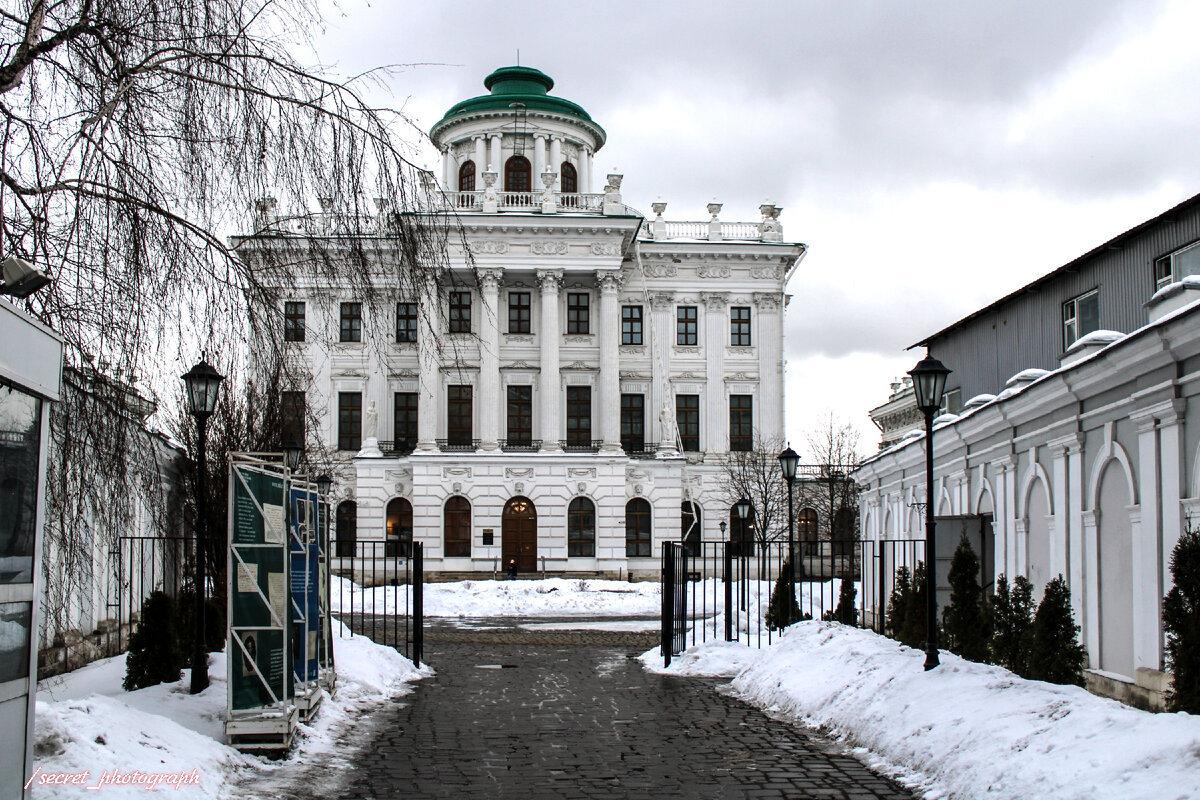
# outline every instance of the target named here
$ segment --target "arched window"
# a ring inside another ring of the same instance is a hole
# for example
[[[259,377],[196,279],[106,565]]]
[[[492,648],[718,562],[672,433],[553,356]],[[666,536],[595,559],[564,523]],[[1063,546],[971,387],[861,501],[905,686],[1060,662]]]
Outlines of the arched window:
[[[411,556],[413,532],[413,511],[411,503],[406,498],[395,498],[388,503],[386,510],[386,555],[391,556],[407,557]]]
[[[578,193],[578,181],[577,172],[574,166],[570,163],[564,161],[561,166],[560,179],[562,193]]]
[[[648,557],[652,556],[651,547],[651,506],[645,499],[635,498],[627,503],[625,512],[626,534],[626,557]]]
[[[336,511],[336,542],[335,553],[336,557],[345,557],[352,558],[356,555],[357,507],[355,502],[347,500],[339,504]]]
[[[568,506],[568,556],[595,557],[595,506],[589,498],[577,497]]]
[[[797,526],[798,538],[801,540],[816,540],[818,537],[818,519],[817,512],[811,508],[804,508],[799,513],[797,520]]]
[[[472,192],[476,190],[476,169],[475,164],[472,160],[468,160],[460,166],[458,176],[458,190],[461,192]]]
[[[528,159],[523,156],[515,155],[508,159],[505,165],[505,191],[512,192],[532,192],[532,183],[531,179],[532,173],[531,165]]]
[[[471,553],[471,507],[469,502],[466,498],[459,496],[454,496],[447,501],[444,508],[444,557],[469,557]]]
[[[681,505],[681,540],[685,545],[689,556],[701,556],[701,528],[700,507],[691,502],[685,500]]]
[[[732,507],[729,513],[729,540],[732,544],[733,555],[741,557],[754,555],[755,545],[754,531],[755,527],[753,508],[745,520],[741,519]]]

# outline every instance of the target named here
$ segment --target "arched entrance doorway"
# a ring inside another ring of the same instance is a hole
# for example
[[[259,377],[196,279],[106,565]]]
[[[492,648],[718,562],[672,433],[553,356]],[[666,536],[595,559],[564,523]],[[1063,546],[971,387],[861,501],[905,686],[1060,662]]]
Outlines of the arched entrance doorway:
[[[526,497],[513,497],[504,507],[502,519],[502,556],[505,567],[512,560],[516,560],[519,573],[534,572],[537,566],[537,514],[533,503]]]

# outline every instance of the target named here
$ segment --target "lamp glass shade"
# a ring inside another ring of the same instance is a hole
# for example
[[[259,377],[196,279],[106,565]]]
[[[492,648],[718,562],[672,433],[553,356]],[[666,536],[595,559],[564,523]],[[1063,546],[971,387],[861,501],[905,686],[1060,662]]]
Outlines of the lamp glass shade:
[[[795,480],[799,461],[799,456],[789,445],[778,457],[784,479],[790,483]]]
[[[751,504],[748,499],[742,498],[733,506],[738,519],[745,520],[749,517],[751,509]]]
[[[951,371],[937,359],[927,354],[908,374],[912,377],[915,395],[918,409],[925,413],[935,411],[941,406],[947,377]]]
[[[185,375],[181,376],[185,383],[189,409],[193,415],[206,417],[212,414],[215,408],[220,384],[224,379],[214,368],[202,359]]]
[[[327,495],[331,489],[332,483],[332,478],[327,474],[323,474],[316,478],[316,482],[318,493],[321,495]]]
[[[303,447],[299,442],[294,439],[289,439],[283,445],[283,450],[285,463],[288,469],[293,472],[298,470],[303,456]]]

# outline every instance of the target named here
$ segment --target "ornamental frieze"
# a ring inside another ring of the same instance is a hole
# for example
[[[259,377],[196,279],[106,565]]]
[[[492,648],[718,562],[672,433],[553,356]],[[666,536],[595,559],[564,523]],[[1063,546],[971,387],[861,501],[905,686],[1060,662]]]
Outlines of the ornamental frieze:
[[[699,278],[707,279],[720,278],[726,278],[730,277],[731,272],[728,265],[709,265],[709,266],[700,266],[697,272]]]
[[[567,255],[569,248],[567,243],[563,241],[535,241],[530,244],[530,252],[534,255]]]
[[[476,253],[501,255],[509,253],[509,242],[501,240],[483,240],[474,244],[472,248]]]
[[[598,242],[590,244],[590,250],[593,255],[602,255],[615,256],[621,254],[621,249],[618,244],[610,242]]]
[[[750,277],[756,279],[765,279],[776,280],[781,277],[781,271],[775,267],[771,266],[754,266],[750,268]]]
[[[645,266],[645,272],[648,277],[655,278],[672,278],[677,276],[677,268],[672,264],[650,264]]]

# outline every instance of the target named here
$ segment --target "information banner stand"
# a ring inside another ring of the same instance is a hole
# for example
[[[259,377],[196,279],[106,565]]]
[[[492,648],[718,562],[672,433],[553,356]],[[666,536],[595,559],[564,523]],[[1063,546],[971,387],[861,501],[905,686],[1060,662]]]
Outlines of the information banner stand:
[[[288,517],[290,569],[290,593],[292,613],[292,663],[295,701],[302,720],[307,721],[315,714],[325,696],[325,690],[318,684],[322,638],[319,567],[321,559],[317,511],[319,498],[315,487],[299,480],[291,480],[288,491],[289,500]]]
[[[320,646],[318,650],[318,683],[329,695],[333,695],[336,683],[336,674],[334,665],[333,639],[330,612],[330,577],[329,566],[330,544],[330,510],[328,502],[320,499],[317,504],[317,542],[319,557],[317,570],[318,582],[317,596],[319,608]]]
[[[288,476],[283,466],[250,454],[231,454],[229,485],[228,611],[229,633],[227,648],[228,705],[225,729],[229,742],[241,750],[277,750],[290,748],[296,729],[299,711],[294,701],[293,638],[294,603],[290,583],[290,537],[285,517]]]

